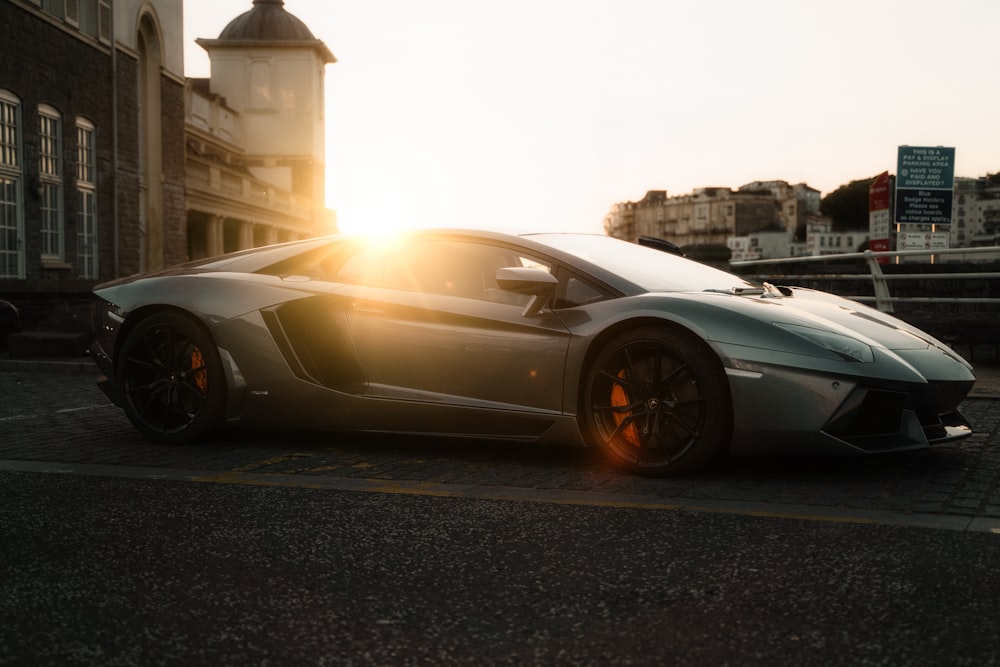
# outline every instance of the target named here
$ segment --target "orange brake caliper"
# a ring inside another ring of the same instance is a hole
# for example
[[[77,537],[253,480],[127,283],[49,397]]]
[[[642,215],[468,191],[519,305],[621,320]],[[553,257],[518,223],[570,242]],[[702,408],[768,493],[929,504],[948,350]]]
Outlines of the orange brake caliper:
[[[207,387],[207,371],[203,368],[204,364],[203,356],[199,347],[194,347],[191,358],[191,369],[202,369],[197,371],[194,378],[196,384],[203,394],[206,393]]]
[[[620,383],[616,383],[612,386],[611,395],[611,405],[615,408],[623,408],[629,405],[629,397],[624,387]],[[641,447],[638,433],[633,422],[621,429],[621,436],[630,444],[636,447]],[[622,412],[615,409],[613,416],[616,427],[620,426],[627,418],[631,416],[631,412]],[[620,380],[625,378],[625,370],[621,370],[617,376]]]

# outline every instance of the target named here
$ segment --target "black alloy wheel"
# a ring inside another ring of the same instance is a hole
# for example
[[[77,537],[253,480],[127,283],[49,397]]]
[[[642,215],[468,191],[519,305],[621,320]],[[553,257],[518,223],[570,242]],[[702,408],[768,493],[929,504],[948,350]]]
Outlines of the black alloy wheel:
[[[219,354],[208,334],[194,321],[177,313],[161,312],[145,318],[131,329],[122,345],[117,366],[117,380],[124,393],[126,413],[133,425],[151,440],[165,444],[183,444],[196,439],[220,423],[224,404],[225,386]]]
[[[728,450],[732,428],[732,410],[728,382],[719,360],[704,344],[676,328],[645,328],[618,336],[605,346],[595,359],[588,376],[583,399],[584,428],[590,440],[613,465],[634,472],[652,475],[682,475],[692,473],[718,461]]]

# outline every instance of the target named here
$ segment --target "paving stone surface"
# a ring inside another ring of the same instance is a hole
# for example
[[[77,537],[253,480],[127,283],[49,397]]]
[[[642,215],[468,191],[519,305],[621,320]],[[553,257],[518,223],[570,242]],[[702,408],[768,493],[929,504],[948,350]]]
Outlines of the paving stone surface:
[[[848,459],[777,458],[732,460],[718,470],[686,479],[653,479],[622,474],[603,465],[587,451],[567,448],[541,448],[508,443],[443,442],[426,439],[290,432],[252,432],[236,427],[226,428],[215,440],[194,446],[172,447],[148,443],[132,428],[122,411],[109,403],[95,385],[96,371],[86,363],[53,367],[3,362],[0,374],[0,460],[70,463],[296,476],[535,490],[559,490],[690,502],[768,503],[778,507],[806,507],[1000,519],[1000,373],[995,366],[979,371],[980,381],[961,409],[974,425],[975,433],[963,441],[912,453]]]

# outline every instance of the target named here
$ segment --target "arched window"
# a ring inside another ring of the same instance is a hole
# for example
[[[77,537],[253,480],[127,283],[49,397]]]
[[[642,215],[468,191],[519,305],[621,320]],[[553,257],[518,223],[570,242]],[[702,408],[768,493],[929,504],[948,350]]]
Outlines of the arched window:
[[[62,122],[60,113],[50,105],[41,104],[38,109],[39,132],[38,137],[38,168],[39,190],[41,202],[40,215],[41,251],[43,261],[62,262],[64,257],[64,222],[62,176]]]
[[[0,89],[0,278],[24,278],[23,243],[23,204],[22,200],[23,184],[21,116],[21,107],[20,100],[10,92]]]
[[[97,179],[95,150],[96,144],[96,129],[92,122],[82,118],[77,118],[76,123],[77,152],[76,171],[77,213],[77,241],[79,278],[94,279],[99,278],[97,261],[98,257],[97,234],[98,230],[97,213]]]

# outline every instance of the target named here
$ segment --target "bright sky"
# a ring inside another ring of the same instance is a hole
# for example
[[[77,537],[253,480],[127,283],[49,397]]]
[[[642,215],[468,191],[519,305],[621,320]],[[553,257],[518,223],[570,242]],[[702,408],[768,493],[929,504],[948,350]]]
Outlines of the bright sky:
[[[955,175],[975,177],[1000,171],[1000,70],[995,65],[1000,3],[995,0],[628,0],[285,0],[285,9],[302,20],[339,60],[326,68],[328,206],[337,211],[341,229],[412,226],[459,226],[600,232],[602,219],[615,202],[640,200],[650,188],[681,196],[703,186],[736,187],[755,180],[802,181],[826,194],[849,181],[894,171],[898,145],[955,146]],[[253,6],[251,0],[185,1],[185,75],[208,76],[208,57],[193,40],[217,37],[228,22]]]

